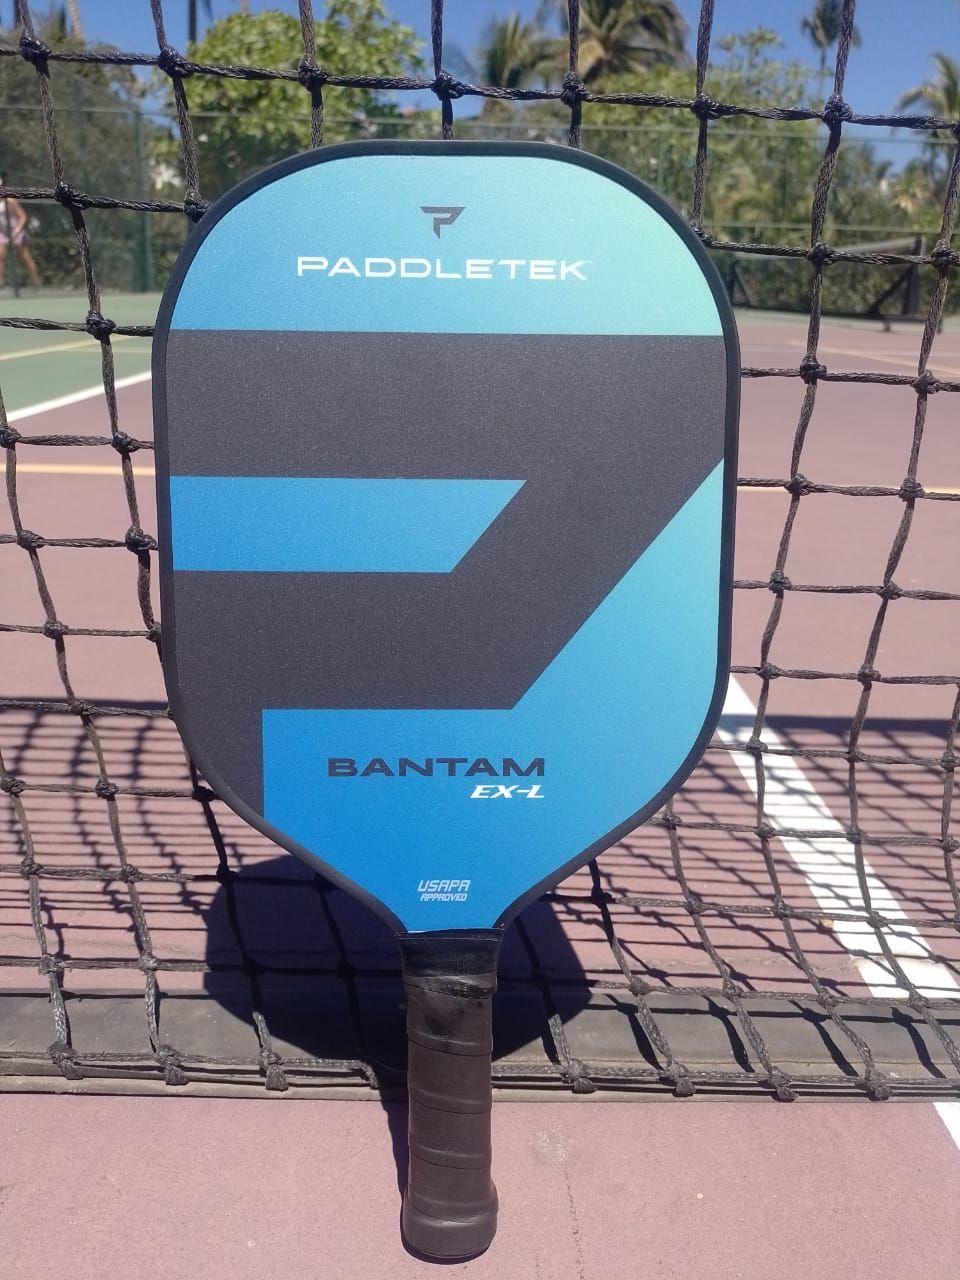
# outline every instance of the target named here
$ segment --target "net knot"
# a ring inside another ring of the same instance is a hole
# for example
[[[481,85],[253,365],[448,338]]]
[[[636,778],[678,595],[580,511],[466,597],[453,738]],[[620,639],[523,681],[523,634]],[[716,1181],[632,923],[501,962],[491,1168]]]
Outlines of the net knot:
[[[779,835],[779,829],[767,821],[763,821],[757,824],[756,833],[758,837],[761,841],[774,839]],[[757,755],[763,746],[758,741],[757,746],[758,750]],[[782,902],[782,899],[777,900]]]
[[[945,240],[939,240],[930,254],[930,262],[939,270],[944,270],[957,264],[960,259]]]
[[[928,370],[924,370],[913,382],[913,386],[917,393],[926,395],[935,394],[941,389],[941,384],[934,374]]]
[[[572,109],[586,97],[587,90],[580,76],[576,72],[568,71],[564,76],[561,86],[560,99],[568,107]]]
[[[297,77],[300,84],[311,92],[321,88],[328,80],[328,71],[303,57],[298,66]]]
[[[701,121],[718,119],[724,114],[719,103],[708,95],[700,92],[690,104],[689,110]]]
[[[87,332],[99,341],[106,341],[116,329],[115,322],[106,318],[99,312],[91,309],[85,319],[85,327]]]
[[[188,62],[181,53],[170,45],[164,45],[160,50],[157,60],[157,66],[165,74],[171,77],[185,77],[191,74]]]
[[[184,214],[191,222],[196,223],[200,221],[205,214],[209,206],[209,202],[205,201],[195,192],[188,192],[185,197],[183,207]]]
[[[159,646],[161,637],[161,630],[159,624],[154,621],[146,632],[146,638],[151,642]]]
[[[832,94],[825,103],[821,116],[824,123],[832,130],[838,129],[842,123],[851,121],[853,115],[852,108],[838,95]]]
[[[82,717],[91,715],[93,709],[91,705],[87,702],[73,698],[69,700],[68,706],[70,713],[78,715]]]
[[[441,70],[435,78],[430,87],[439,99],[458,99],[464,95],[464,86],[445,70]]]
[[[53,194],[55,200],[65,207],[71,210],[82,210],[85,206],[85,197],[80,189],[61,180],[56,183]]]
[[[97,780],[94,791],[97,797],[105,800],[114,798],[118,793],[119,787],[105,778],[101,778]]]
[[[774,1069],[771,1073],[769,1078],[776,1100],[783,1102],[791,1102],[796,1101],[798,1096],[796,1091],[792,1086],[789,1079],[779,1069]]]
[[[674,1095],[679,1098],[684,1098],[693,1097],[695,1093],[695,1086],[693,1081],[686,1073],[686,1069],[680,1066],[673,1075],[674,1085]]]
[[[902,481],[899,491],[899,496],[902,500],[906,501],[922,497],[925,491],[922,485],[915,479],[911,477],[907,477]]]
[[[877,668],[867,664],[863,664],[859,669],[857,673],[857,680],[865,687],[869,688],[875,680],[881,678],[881,674]]]
[[[768,585],[771,591],[778,596],[782,597],[785,591],[791,590],[792,585],[791,581],[784,572],[778,568],[771,572]]]
[[[282,1067],[282,1059],[274,1050],[261,1049],[258,1058],[258,1066],[265,1078],[266,1088],[272,1091],[287,1091],[288,1083]]]
[[[883,585],[879,593],[880,597],[885,600],[891,601],[900,599],[903,595],[903,591],[893,580]]]
[[[0,426],[0,447],[7,448],[14,448],[21,439],[21,434],[13,427],[8,425]]]
[[[138,451],[141,447],[140,442],[126,433],[119,431],[111,438],[111,445],[116,451],[122,455],[126,455]]]
[[[570,1083],[573,1092],[579,1094],[591,1093],[596,1091],[596,1086],[586,1071],[584,1065],[580,1059],[571,1057],[564,1065],[561,1073],[564,1079]]]
[[[774,917],[782,920],[790,918],[791,912],[788,905],[778,893],[773,906],[773,913]]]
[[[698,895],[694,893],[687,893],[685,897],[685,905],[687,910],[690,915],[695,917],[704,913],[704,903],[702,898]]]
[[[799,497],[806,496],[813,492],[813,485],[811,481],[801,473],[798,473],[785,483],[784,488],[793,496]]]
[[[143,872],[137,867],[129,865],[124,865],[120,871],[119,878],[123,883],[130,884],[139,883],[143,878]]]
[[[873,1100],[882,1102],[889,1100],[892,1096],[892,1089],[882,1076],[876,1075],[865,1081],[865,1087],[869,1097]]]
[[[156,1051],[157,1061],[163,1072],[165,1084],[173,1086],[182,1086],[187,1084],[187,1079],[182,1067],[182,1060],[180,1055],[171,1045],[161,1044]]]
[[[745,750],[754,757],[760,757],[767,748],[761,739],[755,735],[751,735],[750,739],[742,745]],[[757,834],[762,838],[766,835],[775,834],[773,828],[768,828],[768,824],[761,823],[757,828]]]
[[[960,849],[960,840],[954,837],[947,837],[942,842],[942,849],[945,855],[951,856]]]
[[[768,662],[764,662],[757,668],[757,672],[761,679],[765,681],[773,681],[779,678],[781,674],[781,669],[777,666]]]
[[[908,1002],[909,1007],[919,1014],[923,1015],[929,1008],[930,1003],[927,997],[914,988],[908,995]]]
[[[38,962],[38,971],[44,976],[49,976],[58,972],[59,966],[57,959],[49,954],[45,953],[40,958]]]
[[[813,385],[822,377],[827,374],[827,368],[814,355],[806,355],[801,361],[799,368],[801,379],[808,385]]]
[[[823,241],[816,241],[806,253],[807,260],[816,266],[821,267],[832,262],[834,258],[834,253],[830,246]]]
[[[72,1080],[79,1080],[84,1077],[74,1049],[64,1041],[58,1040],[49,1046],[48,1053],[51,1061],[61,1072],[65,1078]]]
[[[0,779],[0,791],[13,797],[19,797],[26,789],[26,783],[21,779],[11,775],[4,774]]]
[[[24,31],[20,37],[18,45],[20,56],[37,67],[45,67],[51,51],[50,47],[37,37]]]
[[[124,537],[124,543],[127,549],[137,554],[158,549],[155,538],[141,529],[131,526],[127,531]]]
[[[38,550],[45,545],[45,539],[40,535],[28,529],[22,528],[17,533],[16,540],[18,545],[27,550]]]
[[[42,634],[47,638],[54,640],[61,639],[68,634],[69,629],[66,624],[56,619],[48,619],[44,624],[42,630]]]

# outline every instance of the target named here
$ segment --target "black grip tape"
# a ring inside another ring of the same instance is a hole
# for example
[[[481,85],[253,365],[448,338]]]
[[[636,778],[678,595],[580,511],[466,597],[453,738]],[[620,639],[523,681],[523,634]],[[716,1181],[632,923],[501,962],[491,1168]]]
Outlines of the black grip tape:
[[[408,1246],[429,1258],[471,1258],[488,1247],[497,1229],[497,1194],[491,1178],[491,1107],[492,997],[496,987],[497,958],[502,934],[497,930],[448,931],[399,936],[407,1005],[409,1121],[409,1173],[403,1208],[403,1233]]]

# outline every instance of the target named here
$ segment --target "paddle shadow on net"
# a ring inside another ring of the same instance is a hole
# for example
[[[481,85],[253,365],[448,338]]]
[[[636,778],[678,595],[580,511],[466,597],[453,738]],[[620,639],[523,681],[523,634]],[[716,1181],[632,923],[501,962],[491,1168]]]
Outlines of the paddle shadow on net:
[[[254,1057],[269,1089],[306,1086],[377,1088],[388,1121],[401,1191],[405,1185],[407,1157],[405,1086],[406,1042],[404,997],[395,935],[381,918],[286,853],[242,871],[229,873],[210,901],[203,918],[207,933],[205,991],[229,1017],[211,1019],[225,1030],[215,1034],[226,1057],[243,1043],[248,1065]],[[563,1025],[589,1004],[589,985],[569,937],[549,902],[540,900],[508,928],[501,955],[499,991],[494,1003],[494,1069],[515,1083],[571,1087]]]

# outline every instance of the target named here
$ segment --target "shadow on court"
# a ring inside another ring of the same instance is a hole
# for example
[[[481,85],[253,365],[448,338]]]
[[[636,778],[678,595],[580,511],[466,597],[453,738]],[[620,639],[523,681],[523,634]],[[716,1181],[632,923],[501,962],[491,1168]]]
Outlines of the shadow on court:
[[[84,718],[59,706],[13,696],[0,710],[0,754],[10,795],[0,811],[0,1068],[11,1074],[57,1074],[63,1052],[75,1061],[80,1080],[109,1077],[120,1091],[162,1081],[218,1092],[321,1088],[341,1095],[376,1086],[383,1097],[403,1179],[405,1016],[396,942],[380,919],[245,825],[191,776],[177,732],[159,703],[116,705]],[[773,1064],[828,1086],[852,1085],[864,1072],[853,1043],[833,1022],[790,953],[756,835],[755,801],[729,753],[712,751],[676,799],[677,832],[651,822],[602,856],[595,881],[585,870],[522,914],[506,933],[495,1005],[495,1080],[513,1087],[567,1094],[574,1088],[672,1090],[668,1048],[702,1088],[764,1089],[765,1067],[749,1031],[762,1035]],[[951,725],[939,720],[869,719],[856,766],[857,815],[870,865],[930,942],[932,961],[960,970],[954,889],[939,842]],[[786,850],[770,845],[793,932],[812,971],[901,1086],[947,1083],[954,1073],[945,1046],[917,1012],[874,999]],[[848,721],[774,717],[783,750],[801,758],[805,775],[839,822],[849,821]],[[719,963],[752,1020],[748,1028],[721,988]],[[654,1051],[642,1025],[636,990],[664,1040]],[[696,918],[682,896],[677,872],[705,909]],[[51,973],[57,974],[64,1007],[51,1000]],[[955,1017],[941,1011],[938,1025],[954,1036]],[[849,884],[852,906],[860,894],[854,877]]]
[[[390,927],[372,912],[286,854],[230,876],[218,889],[203,917],[207,935],[205,993],[259,1039],[261,1068],[269,1075],[271,1064],[297,1067],[305,1058],[356,1069],[379,1088],[396,1160],[398,1187],[404,1190],[407,1166],[407,1119],[404,1090],[406,1054],[405,1004],[396,942]],[[494,1003],[494,1062],[510,1058],[525,1059],[549,1069],[556,1080],[564,1072],[555,1037],[563,1038],[562,1023],[585,1008],[590,998],[589,986],[568,935],[549,903],[537,902],[508,929],[501,956],[501,986]],[[561,999],[551,990],[551,975],[563,974]]]

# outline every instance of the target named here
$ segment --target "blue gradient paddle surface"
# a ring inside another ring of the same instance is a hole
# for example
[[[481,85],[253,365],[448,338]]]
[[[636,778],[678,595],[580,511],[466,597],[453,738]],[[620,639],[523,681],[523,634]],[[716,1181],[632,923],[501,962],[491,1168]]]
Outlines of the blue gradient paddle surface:
[[[165,295],[156,342],[155,375],[165,671],[173,711],[193,755],[214,789],[247,820],[363,898],[404,931],[490,928],[656,810],[696,764],[720,714],[728,657],[738,360],[733,321],[720,284],[696,238],[661,200],[623,172],[573,150],[522,144],[376,143],[329,148],[287,161],[241,185],[211,210],[188,243]]]

